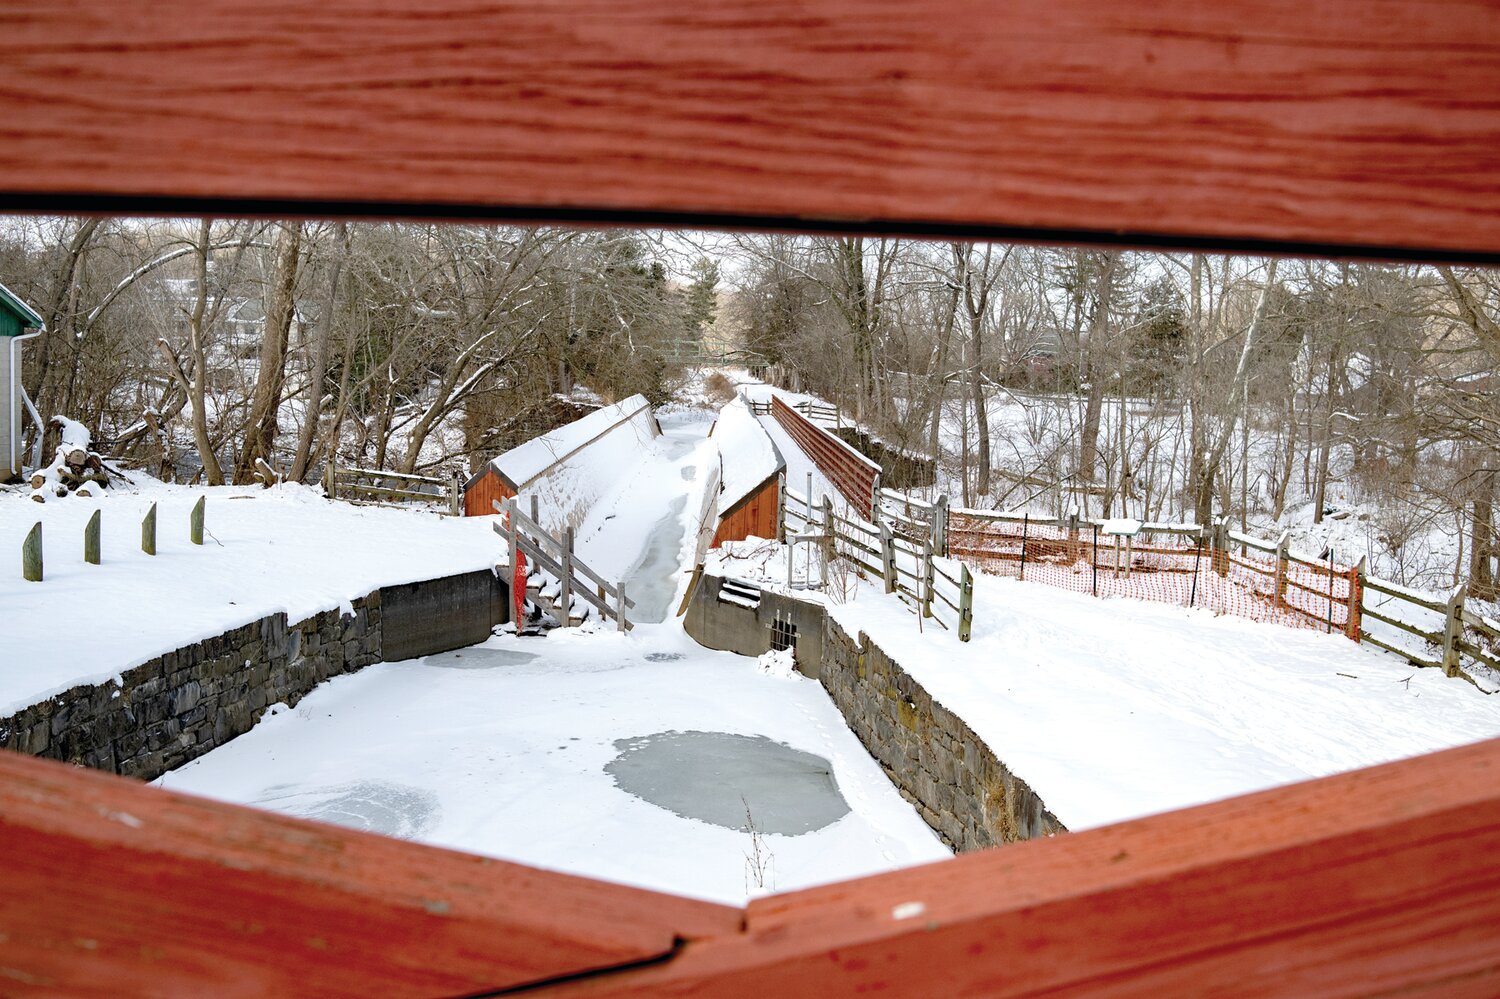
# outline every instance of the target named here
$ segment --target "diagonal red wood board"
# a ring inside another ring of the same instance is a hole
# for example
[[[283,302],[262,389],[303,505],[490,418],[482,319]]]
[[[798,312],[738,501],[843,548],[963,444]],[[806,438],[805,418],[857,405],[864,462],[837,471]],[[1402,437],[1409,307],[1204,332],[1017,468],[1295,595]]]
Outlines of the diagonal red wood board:
[[[735,933],[742,924],[739,910],[287,818],[149,787],[126,779],[0,751],[0,995],[115,996],[446,996],[491,990],[669,955],[680,939]]]
[[[1500,4],[1492,0],[1248,0],[1183,5],[1081,0],[797,0],[600,3],[583,0],[325,0],[317,4],[256,0],[153,0],[10,0],[0,12],[5,71],[0,79],[0,201],[14,207],[143,209],[161,198],[362,206],[562,217],[664,213],[673,218],[957,228],[1049,234],[1289,243],[1500,255]]]

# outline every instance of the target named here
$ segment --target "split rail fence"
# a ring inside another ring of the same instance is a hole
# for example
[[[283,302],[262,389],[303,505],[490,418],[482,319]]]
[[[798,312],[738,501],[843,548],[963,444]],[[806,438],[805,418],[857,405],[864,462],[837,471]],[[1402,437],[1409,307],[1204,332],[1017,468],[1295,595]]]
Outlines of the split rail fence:
[[[462,515],[464,478],[456,471],[448,476],[431,476],[336,465],[331,459],[325,469],[323,482],[326,495],[331,498],[352,494],[355,502],[389,505],[400,505],[410,501],[440,503],[446,506],[447,512],[455,516]]]
[[[932,620],[943,629],[956,632],[961,642],[970,641],[973,617],[973,580],[968,566],[943,557],[935,550],[930,538],[915,540],[896,531],[882,519],[873,523],[836,511],[831,498],[825,495],[820,505],[810,504],[808,497],[789,488],[785,490],[780,520],[787,544],[812,543],[820,547],[825,586],[827,569],[837,558],[851,565],[862,575],[882,580],[885,593],[896,593],[906,601],[922,621]]]

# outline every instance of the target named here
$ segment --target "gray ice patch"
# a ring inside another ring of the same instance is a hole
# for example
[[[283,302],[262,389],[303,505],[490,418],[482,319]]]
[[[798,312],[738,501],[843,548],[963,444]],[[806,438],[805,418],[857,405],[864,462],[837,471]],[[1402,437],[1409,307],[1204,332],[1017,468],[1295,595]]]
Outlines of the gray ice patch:
[[[699,731],[671,732],[614,741],[619,755],[604,768],[622,790],[676,814],[738,831],[798,835],[825,828],[851,811],[838,787],[829,760],[763,737]]]

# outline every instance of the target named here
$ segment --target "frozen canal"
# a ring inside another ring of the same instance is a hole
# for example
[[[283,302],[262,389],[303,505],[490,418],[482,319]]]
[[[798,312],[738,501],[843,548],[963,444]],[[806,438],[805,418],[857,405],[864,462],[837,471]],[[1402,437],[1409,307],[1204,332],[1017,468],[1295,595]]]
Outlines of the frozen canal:
[[[633,634],[558,632],[545,639],[494,638],[483,646],[407,662],[380,664],[323,685],[294,708],[269,716],[249,733],[161,779],[165,787],[545,867],[716,900],[738,901],[764,890],[796,888],[941,858],[948,853],[881,773],[814,680],[768,676],[751,659],[703,650],[684,635],[674,623],[640,627]],[[756,874],[744,814],[748,809],[767,860]]]

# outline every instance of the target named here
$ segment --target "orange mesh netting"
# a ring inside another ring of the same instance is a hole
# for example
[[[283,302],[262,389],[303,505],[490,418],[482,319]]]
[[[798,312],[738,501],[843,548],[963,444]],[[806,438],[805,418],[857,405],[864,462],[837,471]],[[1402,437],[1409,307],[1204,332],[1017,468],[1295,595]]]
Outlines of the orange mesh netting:
[[[1326,564],[1291,558],[1283,561],[1231,544],[1222,550],[1199,546],[1194,538],[1170,533],[1144,531],[1132,538],[1104,534],[1094,525],[1082,522],[1073,534],[1064,526],[990,520],[951,513],[948,534],[949,554],[991,574],[1013,577],[1098,596],[1126,596],[1285,625],[1341,633],[1358,641],[1360,592],[1357,570],[1331,562]]]

